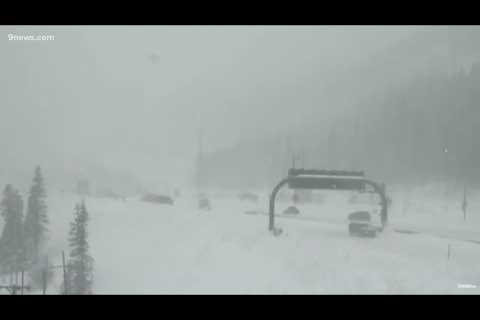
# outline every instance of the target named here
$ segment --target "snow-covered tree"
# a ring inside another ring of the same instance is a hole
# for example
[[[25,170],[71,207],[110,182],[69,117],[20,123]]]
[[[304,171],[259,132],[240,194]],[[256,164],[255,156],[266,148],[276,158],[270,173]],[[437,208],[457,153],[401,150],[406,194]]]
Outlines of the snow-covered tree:
[[[44,181],[40,167],[36,167],[32,185],[30,191],[27,206],[28,204],[24,227],[26,245],[28,256],[32,262],[38,261],[41,249],[45,243],[48,230],[48,226],[49,220],[47,215],[46,192]]]
[[[74,216],[74,220],[71,224],[71,227],[69,235],[70,257],[68,265],[68,293],[80,295],[83,294],[90,294],[92,293],[91,289],[93,281],[93,258],[89,255],[88,232],[88,213],[84,202],[75,206]]]
[[[3,230],[0,239],[0,265],[5,272],[10,272],[19,271],[23,268],[25,260],[25,250],[22,226],[23,214],[23,203],[20,193],[11,185],[7,185],[3,192],[3,197],[0,205],[1,209],[0,214],[5,222]]]

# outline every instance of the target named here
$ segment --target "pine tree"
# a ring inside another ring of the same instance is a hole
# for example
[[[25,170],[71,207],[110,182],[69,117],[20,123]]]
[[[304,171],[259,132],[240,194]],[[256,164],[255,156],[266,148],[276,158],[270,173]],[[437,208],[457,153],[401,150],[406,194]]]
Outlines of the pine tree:
[[[26,246],[29,259],[34,263],[38,261],[41,249],[45,243],[48,230],[47,228],[49,221],[47,214],[46,195],[44,180],[41,172],[41,168],[37,166],[35,172],[28,199],[28,204],[24,227],[26,242]]]
[[[3,193],[3,198],[0,204],[1,208],[0,214],[5,221],[4,227],[0,239],[0,265],[5,272],[11,272],[20,271],[24,266],[25,252],[22,223],[23,217],[23,203],[20,193],[11,185],[7,185]]]
[[[91,289],[93,281],[93,259],[89,254],[88,234],[87,230],[88,224],[88,213],[84,201],[83,203],[75,205],[74,220],[71,224],[69,243],[71,249],[70,254],[70,260],[68,264],[68,282],[69,294],[91,294]]]

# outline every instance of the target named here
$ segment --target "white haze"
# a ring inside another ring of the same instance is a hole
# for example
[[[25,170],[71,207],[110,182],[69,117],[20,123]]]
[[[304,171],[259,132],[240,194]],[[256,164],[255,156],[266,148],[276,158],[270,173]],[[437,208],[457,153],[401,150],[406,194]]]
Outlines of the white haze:
[[[478,293],[480,289],[480,170],[480,129],[480,27],[434,26],[0,26],[0,188],[10,183],[21,191],[25,212],[36,203],[27,196],[36,164],[41,166],[47,189],[48,239],[44,250],[53,266],[62,264],[62,252],[71,253],[70,233],[74,206],[83,198],[88,209],[88,249],[94,260],[93,293],[376,293]],[[387,193],[388,223],[372,238],[355,237],[347,220],[351,212],[368,211],[374,221],[368,227],[380,222],[379,199],[369,192],[316,190],[311,194],[283,187],[276,198],[276,216],[268,216],[272,188],[291,166],[295,155],[299,166],[327,169],[365,170],[368,178],[383,184]],[[54,41],[10,41],[8,35],[54,35]],[[63,272],[57,268],[47,293],[60,293]],[[146,192],[171,196],[169,205],[145,201]],[[92,193],[74,189],[81,178],[92,183]],[[200,209],[199,191],[212,202],[209,210]],[[13,282],[13,273],[0,274],[1,285]],[[19,230],[5,228],[7,219],[0,218],[0,231]],[[298,215],[283,214],[297,206]],[[275,218],[275,228],[269,229],[269,217]]]
[[[200,128],[203,132],[206,152],[242,141],[275,134],[312,122],[312,113],[324,121],[337,113],[342,105],[338,102],[343,95],[341,81],[336,90],[322,89],[335,82],[340,70],[343,82],[347,68],[360,65],[373,54],[426,27],[394,26],[389,27],[359,26],[2,26],[0,48],[1,73],[0,102],[0,140],[2,147],[2,175],[29,177],[35,164],[43,165],[50,177],[64,183],[82,175],[89,176],[89,167],[97,166],[129,174],[142,181],[168,181],[182,183],[190,179]],[[7,34],[42,34],[55,36],[55,41],[8,41]],[[299,91],[298,87],[301,82],[313,81],[315,85]]]

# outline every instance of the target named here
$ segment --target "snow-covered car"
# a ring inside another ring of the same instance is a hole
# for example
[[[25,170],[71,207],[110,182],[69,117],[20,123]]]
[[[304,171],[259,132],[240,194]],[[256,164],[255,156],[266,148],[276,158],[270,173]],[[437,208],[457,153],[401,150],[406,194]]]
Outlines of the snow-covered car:
[[[299,214],[300,212],[298,208],[294,206],[290,206],[283,211],[284,214],[295,215]]]
[[[164,204],[173,205],[174,203],[173,199],[170,197],[165,195],[153,194],[149,193],[151,194],[147,194],[142,197],[142,201],[156,203],[160,204]]]
[[[211,204],[209,199],[205,197],[200,197],[198,201],[198,205],[199,209],[204,210],[211,210]]]

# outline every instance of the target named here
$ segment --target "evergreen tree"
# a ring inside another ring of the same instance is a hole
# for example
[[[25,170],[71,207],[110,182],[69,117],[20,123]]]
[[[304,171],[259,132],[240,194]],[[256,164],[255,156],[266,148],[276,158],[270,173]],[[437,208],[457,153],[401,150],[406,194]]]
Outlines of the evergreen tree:
[[[70,260],[68,264],[68,286],[69,294],[91,294],[91,288],[93,281],[93,259],[89,254],[88,233],[87,228],[89,219],[87,210],[83,201],[82,203],[75,206],[74,220],[71,224],[71,227],[69,235],[69,244],[71,249],[70,254]]]
[[[27,252],[31,262],[36,262],[39,258],[40,252],[46,240],[47,228],[49,221],[47,214],[46,193],[44,181],[40,167],[36,167],[34,176],[28,199],[28,204],[24,227]]]
[[[1,210],[0,212],[1,216],[5,221],[4,227],[0,239],[0,265],[5,272],[11,272],[20,271],[24,266],[25,250],[24,246],[22,225],[23,215],[23,202],[21,196],[18,191],[14,189],[12,185],[7,185],[3,193],[3,198],[0,204]]]

